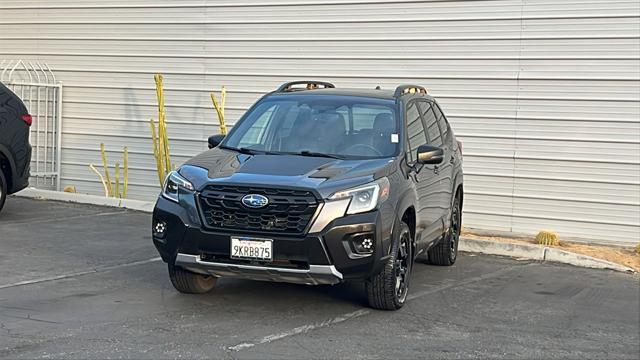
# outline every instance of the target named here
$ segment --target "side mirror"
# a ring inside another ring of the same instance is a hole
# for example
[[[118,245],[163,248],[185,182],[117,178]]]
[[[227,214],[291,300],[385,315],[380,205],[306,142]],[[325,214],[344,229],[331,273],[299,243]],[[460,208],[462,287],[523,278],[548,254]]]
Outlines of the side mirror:
[[[420,145],[417,150],[417,162],[421,164],[439,164],[443,161],[444,157],[444,152],[442,148],[428,145]]]
[[[226,135],[219,134],[215,134],[217,135],[213,135],[208,138],[208,145],[209,149],[215,148],[216,147],[221,143],[225,136]]]

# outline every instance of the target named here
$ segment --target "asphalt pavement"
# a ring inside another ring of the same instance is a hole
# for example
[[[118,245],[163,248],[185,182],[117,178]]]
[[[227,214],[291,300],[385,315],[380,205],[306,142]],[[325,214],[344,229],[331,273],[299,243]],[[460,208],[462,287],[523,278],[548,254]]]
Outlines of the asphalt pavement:
[[[150,214],[126,210],[10,197],[0,217],[0,358],[95,358],[243,358],[258,359],[281,358],[371,358],[392,359],[437,358],[513,358],[640,359],[640,277],[633,275],[554,264],[462,253],[454,267],[440,267],[417,264],[412,275],[410,297],[404,308],[393,313],[367,308],[361,285],[309,286],[222,279],[212,293],[204,295],[185,295],[175,292],[168,279],[166,265],[159,259],[150,239]]]

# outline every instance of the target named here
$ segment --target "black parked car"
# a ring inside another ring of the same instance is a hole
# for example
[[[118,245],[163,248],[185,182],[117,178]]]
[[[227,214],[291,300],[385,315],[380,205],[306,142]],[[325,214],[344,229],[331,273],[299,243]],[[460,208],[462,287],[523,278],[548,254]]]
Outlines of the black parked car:
[[[5,86],[4,84],[0,83],[0,210],[2,210],[8,194],[11,194],[23,189],[28,186],[29,174],[29,167],[31,156],[31,147],[29,143],[29,128],[32,122],[32,118],[20,98]]]
[[[406,301],[414,259],[422,258],[435,265],[452,265],[456,261],[463,199],[462,149],[438,104],[423,87],[411,85],[399,86],[395,91],[375,90],[338,90],[332,84],[316,81],[287,83],[265,96],[252,106],[226,137],[215,135],[208,140],[211,149],[193,158],[169,175],[154,210],[152,230],[154,243],[168,267],[171,282],[180,293],[203,293],[212,290],[219,276],[307,284],[334,284],[346,281],[364,281],[371,307],[382,309],[399,309]]]

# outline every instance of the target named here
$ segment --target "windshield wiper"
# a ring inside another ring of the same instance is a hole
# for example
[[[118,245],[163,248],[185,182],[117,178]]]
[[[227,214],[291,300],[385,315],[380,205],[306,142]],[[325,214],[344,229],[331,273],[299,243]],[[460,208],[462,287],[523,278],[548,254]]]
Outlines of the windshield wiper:
[[[245,147],[235,148],[236,147],[221,146],[221,148],[239,152],[240,153],[251,155],[262,154],[271,155],[275,155],[279,154],[279,153],[267,151],[265,150],[253,149]]]
[[[296,155],[314,157],[323,157],[337,159],[345,159],[345,157],[338,155],[324,153],[318,152],[314,152],[306,150],[302,150],[304,151],[292,153],[290,154]]]
[[[345,157],[339,155],[329,154],[324,153],[305,150],[298,152],[277,152],[255,149],[244,147],[237,148],[233,147],[224,146],[220,146],[221,148],[239,152],[240,153],[251,155],[261,154],[268,155],[295,155],[313,157],[322,157],[338,159],[345,159]]]

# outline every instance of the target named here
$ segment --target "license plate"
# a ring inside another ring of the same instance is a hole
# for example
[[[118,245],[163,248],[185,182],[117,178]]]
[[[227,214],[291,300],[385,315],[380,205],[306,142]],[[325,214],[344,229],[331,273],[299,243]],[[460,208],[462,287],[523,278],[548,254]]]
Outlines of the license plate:
[[[245,238],[241,237],[239,238],[231,237],[231,246],[230,257],[233,259],[252,259],[266,261],[272,261],[273,257],[273,253],[272,248],[273,244],[273,240],[269,239]]]

